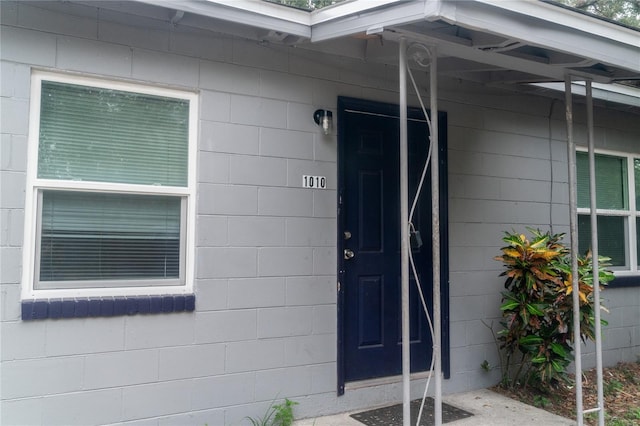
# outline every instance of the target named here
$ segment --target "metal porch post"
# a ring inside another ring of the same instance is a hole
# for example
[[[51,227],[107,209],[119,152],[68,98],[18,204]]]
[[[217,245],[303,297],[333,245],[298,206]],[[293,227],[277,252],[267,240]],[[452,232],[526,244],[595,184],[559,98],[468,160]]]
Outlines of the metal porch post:
[[[409,294],[409,226],[408,219],[409,215],[408,194],[408,137],[407,118],[406,55],[407,51],[405,38],[400,38],[399,49],[399,64],[400,124],[400,216],[401,238],[401,282],[402,326],[402,371],[403,405],[403,426],[410,426],[410,347]]]
[[[577,218],[577,192],[576,185],[577,179],[576,175],[575,144],[573,133],[573,110],[571,80],[571,75],[565,76],[565,92],[567,135],[568,169],[569,203],[570,242],[571,258],[573,314],[573,331],[575,355],[576,397],[576,406],[577,426],[583,426],[582,376],[580,334],[579,292],[578,281],[578,268],[577,255],[578,251]]]
[[[440,227],[439,160],[438,110],[438,103],[437,56],[437,50],[434,46],[430,48],[431,53],[430,74],[430,98],[431,120],[431,165],[432,221],[432,249],[433,291],[433,325],[434,329],[433,342],[434,364],[434,424],[438,426],[442,425],[442,370],[441,331],[441,301],[440,240],[441,236]]]
[[[595,335],[596,357],[597,385],[597,407],[586,412],[598,411],[599,419],[599,426],[604,426],[604,419],[605,411],[603,395],[602,349],[601,336],[601,319],[599,277],[599,258],[596,190],[595,147],[594,137],[592,83],[589,79],[586,83],[586,97],[588,140],[589,172],[590,204],[591,242],[593,265],[593,290],[595,317]]]

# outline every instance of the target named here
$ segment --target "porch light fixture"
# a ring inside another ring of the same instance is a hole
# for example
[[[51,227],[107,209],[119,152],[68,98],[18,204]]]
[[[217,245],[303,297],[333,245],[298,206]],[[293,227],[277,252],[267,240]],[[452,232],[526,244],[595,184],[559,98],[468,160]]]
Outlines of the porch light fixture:
[[[333,124],[332,116],[332,112],[327,110],[318,109],[313,113],[313,118],[316,124],[321,127],[324,135],[328,135],[331,133]]]

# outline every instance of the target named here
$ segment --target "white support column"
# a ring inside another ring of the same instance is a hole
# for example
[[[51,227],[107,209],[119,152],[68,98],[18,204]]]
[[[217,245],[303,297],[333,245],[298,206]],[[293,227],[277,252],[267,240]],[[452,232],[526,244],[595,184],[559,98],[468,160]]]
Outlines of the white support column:
[[[399,82],[400,134],[400,217],[401,239],[401,288],[402,322],[402,365],[403,411],[403,426],[410,426],[410,343],[409,300],[409,230],[408,217],[409,213],[408,192],[408,138],[407,115],[407,104],[406,69],[407,65],[406,56],[407,50],[405,38],[399,38]]]
[[[434,330],[433,341],[434,363],[434,424],[438,426],[442,425],[442,377],[441,320],[441,276],[440,241],[441,235],[440,228],[439,159],[438,107],[437,50],[435,46],[430,48],[431,53],[430,74],[430,98],[431,120],[431,141],[432,145],[431,162],[432,230],[433,310],[433,324]]]
[[[591,242],[593,261],[593,290],[595,317],[595,337],[596,355],[597,389],[599,422],[599,426],[604,426],[605,409],[604,405],[603,388],[602,354],[601,331],[601,317],[599,279],[599,260],[597,213],[596,173],[595,168],[595,152],[593,113],[592,82],[588,79],[586,82],[586,97],[588,140],[589,172],[590,204]]]
[[[573,329],[575,361],[576,413],[578,426],[583,426],[582,376],[581,355],[580,324],[579,299],[578,276],[578,264],[577,260],[578,248],[577,219],[577,190],[576,185],[577,179],[576,174],[575,143],[573,133],[573,108],[571,86],[571,76],[567,75],[565,78],[565,92],[567,136],[568,170],[569,202],[570,243],[571,257],[573,314]]]

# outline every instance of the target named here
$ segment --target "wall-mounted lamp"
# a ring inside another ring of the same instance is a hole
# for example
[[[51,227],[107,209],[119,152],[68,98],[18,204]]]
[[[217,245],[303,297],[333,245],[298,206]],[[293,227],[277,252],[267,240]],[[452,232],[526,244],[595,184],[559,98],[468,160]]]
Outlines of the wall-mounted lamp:
[[[332,121],[332,112],[327,110],[318,109],[314,112],[313,117],[315,123],[321,127],[324,134],[327,135],[331,134],[333,124]]]

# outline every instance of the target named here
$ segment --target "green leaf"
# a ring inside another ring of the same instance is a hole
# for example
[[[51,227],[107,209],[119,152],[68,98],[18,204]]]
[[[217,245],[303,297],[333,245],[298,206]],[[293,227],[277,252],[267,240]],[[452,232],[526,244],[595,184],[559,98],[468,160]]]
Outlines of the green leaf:
[[[551,364],[556,372],[560,372],[564,371],[564,366],[559,363],[559,362],[555,360],[551,360]]]
[[[521,337],[518,341],[518,343],[525,346],[538,345],[542,344],[543,343],[543,339],[541,337],[533,335],[526,335],[528,336]]]
[[[541,305],[527,304],[526,307],[530,314],[531,313],[532,315],[543,316],[544,316],[544,312],[538,308]]]
[[[564,348],[561,344],[557,343],[551,343],[550,346],[552,351],[556,354],[563,358],[567,358],[567,354]]]
[[[540,364],[546,362],[546,357],[543,355],[539,355],[532,358],[531,361],[534,364]]]
[[[503,311],[509,310],[513,310],[517,308],[519,305],[519,303],[520,302],[511,300],[506,302],[499,308]]]

